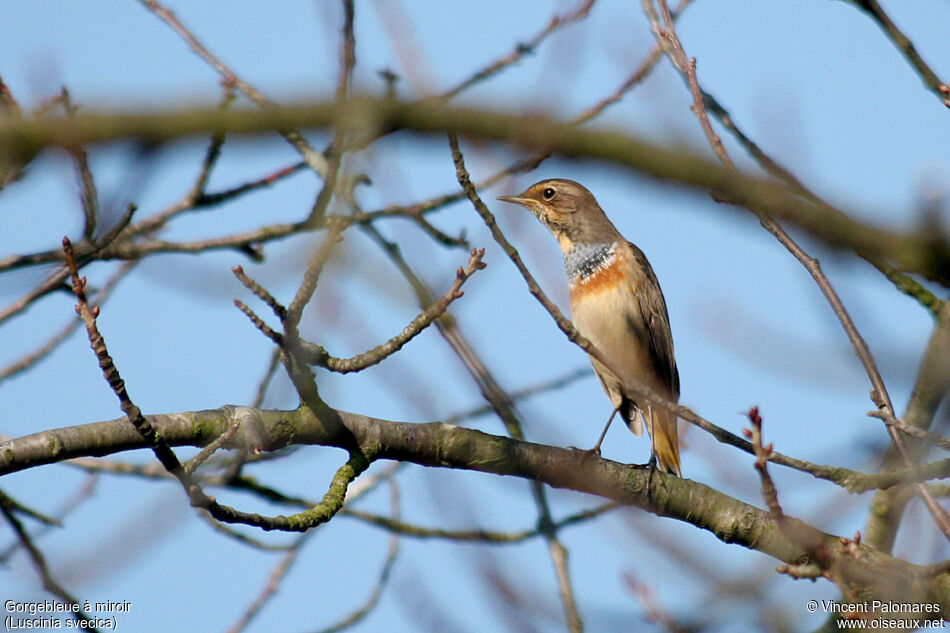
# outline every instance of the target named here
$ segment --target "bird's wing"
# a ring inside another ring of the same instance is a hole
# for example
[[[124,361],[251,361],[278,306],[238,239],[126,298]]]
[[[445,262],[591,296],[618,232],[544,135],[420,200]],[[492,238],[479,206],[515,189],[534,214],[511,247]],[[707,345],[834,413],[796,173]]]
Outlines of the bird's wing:
[[[640,281],[643,285],[636,293],[643,322],[646,326],[645,337],[649,351],[650,359],[657,376],[670,391],[669,395],[674,402],[679,398],[679,376],[674,356],[673,344],[667,309],[656,275],[642,251],[633,244],[629,243],[636,260],[636,266],[643,272],[644,278]]]

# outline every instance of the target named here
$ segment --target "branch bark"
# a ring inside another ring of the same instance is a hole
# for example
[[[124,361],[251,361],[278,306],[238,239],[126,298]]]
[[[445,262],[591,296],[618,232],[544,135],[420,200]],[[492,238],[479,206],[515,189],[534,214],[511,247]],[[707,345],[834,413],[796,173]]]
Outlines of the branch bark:
[[[223,112],[217,107],[183,109],[154,113],[128,111],[79,114],[68,119],[22,119],[0,116],[0,147],[8,160],[25,161],[49,145],[81,145],[132,138],[154,144],[204,133],[258,134],[281,129],[335,126],[352,132],[352,144],[360,146],[360,139],[402,129],[432,134],[450,132],[507,142],[535,150],[542,149],[573,157],[597,158],[624,166],[657,178],[716,193],[720,199],[796,224],[834,247],[852,248],[860,254],[889,260],[903,270],[918,273],[950,287],[950,242],[944,232],[924,225],[907,232],[894,232],[854,219],[855,215],[821,202],[804,198],[788,186],[760,176],[736,172],[693,151],[657,145],[618,129],[583,129],[534,113],[524,114],[485,109],[450,107],[438,102],[404,103],[389,99],[358,97],[343,103],[331,102],[306,103],[261,111],[233,109]],[[109,258],[108,248],[100,257]]]
[[[229,430],[236,421],[243,424],[229,445],[273,451],[294,444],[314,444],[358,450],[371,461],[385,459],[404,461],[426,466],[462,469],[535,480],[557,487],[593,494],[691,524],[712,533],[723,542],[738,544],[792,565],[817,564],[828,579],[854,587],[869,599],[939,604],[943,618],[950,615],[950,574],[943,569],[913,565],[871,548],[821,531],[797,519],[786,516],[781,530],[770,513],[728,496],[702,484],[636,468],[573,451],[488,434],[438,422],[419,424],[391,421],[330,409],[316,414],[305,407],[292,411],[260,410],[228,405],[221,409],[148,416],[160,438],[171,446],[203,446]],[[145,440],[122,418],[114,420],[56,429],[0,443],[0,475],[83,456],[99,456],[146,447]]]

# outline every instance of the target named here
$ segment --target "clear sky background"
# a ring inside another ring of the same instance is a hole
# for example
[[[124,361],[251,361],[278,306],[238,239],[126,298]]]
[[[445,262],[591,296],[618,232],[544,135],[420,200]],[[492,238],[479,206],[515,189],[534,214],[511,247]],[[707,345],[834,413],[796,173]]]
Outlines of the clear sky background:
[[[812,461],[871,470],[887,436],[869,412],[868,381],[832,311],[807,273],[749,214],[613,167],[554,159],[483,194],[488,201],[547,176],[583,181],[624,234],[649,256],[667,298],[681,376],[683,403],[736,434],[747,424],[742,411],[759,404],[776,450]],[[703,84],[762,147],[819,194],[864,220],[906,230],[919,221],[923,196],[950,184],[950,115],[871,20],[848,3],[835,1],[696,0],[679,21],[678,32]],[[281,554],[252,550],[197,522],[177,486],[105,475],[90,500],[39,541],[57,578],[83,600],[130,600],[133,609],[117,618],[122,630],[227,630],[265,585]],[[234,253],[152,256],[121,284],[99,322],[134,400],[146,412],[188,411],[251,402],[272,349],[230,302],[248,295],[228,271],[238,263],[279,297],[289,298],[320,235],[270,245],[259,266]],[[80,108],[159,108],[219,100],[217,77],[168,27],[136,2],[0,2],[0,75],[26,110],[67,88]],[[635,510],[563,532],[587,630],[651,630],[642,606],[626,589],[625,574],[650,583],[661,606],[685,620],[716,619],[720,631],[749,630],[735,603],[704,591],[704,573],[680,567],[674,552],[696,559],[787,616],[795,629],[818,626],[823,617],[806,613],[805,600],[837,597],[832,584],[796,582],[774,574],[775,560],[722,543],[691,527]],[[393,69],[405,97],[444,91],[537,32],[570,2],[429,2],[379,0],[356,3],[357,91],[382,92],[378,70]],[[482,572],[491,568],[532,597],[537,609],[527,630],[563,631],[549,557],[541,540],[497,548],[405,539],[379,608],[355,629],[515,631],[520,625],[497,615],[497,598]],[[170,4],[209,49],[278,103],[327,97],[335,87],[341,13],[338,1],[262,3],[237,0]],[[564,28],[522,61],[457,100],[571,117],[614,91],[654,44],[639,2],[599,1],[586,21]],[[588,367],[583,353],[563,338],[468,204],[455,204],[429,217],[438,228],[485,248],[488,267],[467,282],[465,297],[452,307],[463,330],[505,387],[514,391]],[[341,516],[316,532],[277,595],[249,631],[312,631],[335,621],[366,600],[385,557],[388,534]],[[359,353],[397,333],[417,312],[411,290],[378,248],[356,231],[349,231],[309,310],[304,331],[339,357]],[[348,377],[318,373],[322,396],[338,408],[396,420],[438,420],[480,404],[478,390],[434,329],[379,367]],[[802,235],[802,245],[820,260],[875,355],[899,413],[906,403],[933,320],[867,264],[835,255]],[[120,412],[80,332],[41,365],[0,385],[0,433],[9,436],[117,417]],[[410,467],[400,475],[403,519],[431,527],[522,530],[537,520],[526,482],[484,475]],[[50,151],[33,162],[24,180],[0,194],[0,256],[55,248],[64,234],[80,238],[82,223],[74,167],[64,155]],[[197,171],[206,141],[199,139],[164,148],[147,164],[125,146],[98,147],[91,155],[102,202],[115,213],[134,200],[143,218],[179,200]],[[456,190],[447,142],[398,134],[353,162],[374,179],[359,195],[367,211]],[[685,86],[665,59],[647,80],[597,120],[661,142],[706,148]],[[306,171],[221,210],[188,215],[164,239],[199,239],[304,216],[321,184]],[[562,445],[591,446],[610,407],[592,373],[567,388],[520,402],[529,440]],[[773,468],[785,510],[826,530],[849,536],[863,526],[868,495],[851,497],[800,474]],[[685,435],[684,474],[762,507],[751,459],[690,428]],[[548,294],[567,309],[567,291],[556,243],[525,211],[500,203],[489,204]],[[950,77],[950,3],[922,0],[884,6],[941,77]],[[297,161],[296,153],[276,135],[228,142],[209,191],[233,187]],[[403,219],[377,223],[439,295],[447,289],[467,253],[439,246]],[[343,453],[309,446],[288,459],[254,467],[252,474],[310,499],[322,495]],[[71,317],[73,298],[51,295],[0,330],[0,365],[31,351]],[[86,476],[65,465],[6,476],[0,486],[18,500],[50,514],[78,493]],[[0,597],[31,601],[45,596],[24,555],[0,571]],[[477,181],[519,156],[512,149],[463,141],[469,169]],[[650,446],[616,425],[608,436],[603,455],[624,462],[645,462]],[[923,563],[947,557],[946,547],[926,532],[898,541],[897,553]],[[46,268],[0,275],[0,297],[5,307],[50,271]],[[557,517],[598,503],[579,494],[553,493]],[[266,407],[294,407],[292,387],[281,377],[267,395]],[[387,514],[389,496],[383,488],[364,500],[362,508]],[[223,501],[262,512],[276,510],[248,497],[229,496]],[[115,264],[88,267],[91,284],[102,284]],[[498,419],[486,417],[465,423],[501,435]],[[743,168],[754,166],[724,133],[727,147]],[[328,137],[319,131],[308,136],[320,148]]]

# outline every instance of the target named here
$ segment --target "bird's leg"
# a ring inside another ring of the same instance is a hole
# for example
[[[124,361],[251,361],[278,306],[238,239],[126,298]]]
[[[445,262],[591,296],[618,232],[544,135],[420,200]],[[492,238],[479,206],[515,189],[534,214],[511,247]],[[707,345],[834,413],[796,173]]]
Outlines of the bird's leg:
[[[600,455],[600,449],[601,445],[612,422],[612,421],[621,408],[619,404],[612,412],[608,419],[598,440],[593,448],[589,452],[598,456]]]
[[[653,476],[657,469],[657,459],[655,451],[651,448],[651,456],[646,466],[648,470],[647,492],[648,491],[652,490]],[[652,435],[651,440],[652,442]]]
[[[650,483],[652,483],[652,475],[657,470],[658,462],[655,443],[654,422],[652,405],[647,405],[646,415],[641,409],[640,414],[649,435],[651,446],[651,453],[650,458],[646,466],[650,472]]]

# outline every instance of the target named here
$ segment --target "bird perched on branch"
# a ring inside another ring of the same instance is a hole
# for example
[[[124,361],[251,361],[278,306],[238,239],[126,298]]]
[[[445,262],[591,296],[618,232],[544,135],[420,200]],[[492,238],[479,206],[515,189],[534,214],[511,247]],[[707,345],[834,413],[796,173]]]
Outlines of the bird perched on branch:
[[[635,394],[628,385],[637,380],[667,400],[678,402],[679,382],[666,304],[656,276],[642,251],[623,237],[610,221],[591,193],[579,183],[564,179],[550,179],[537,182],[518,196],[500,196],[499,200],[518,204],[530,210],[556,237],[561,248],[569,284],[571,312],[575,328],[601,353],[605,364],[592,357],[593,367],[615,408],[593,450],[599,454],[600,445],[613,418],[618,412],[635,435],[641,437],[645,421],[652,443],[651,464],[666,472],[681,476],[676,414]]]

